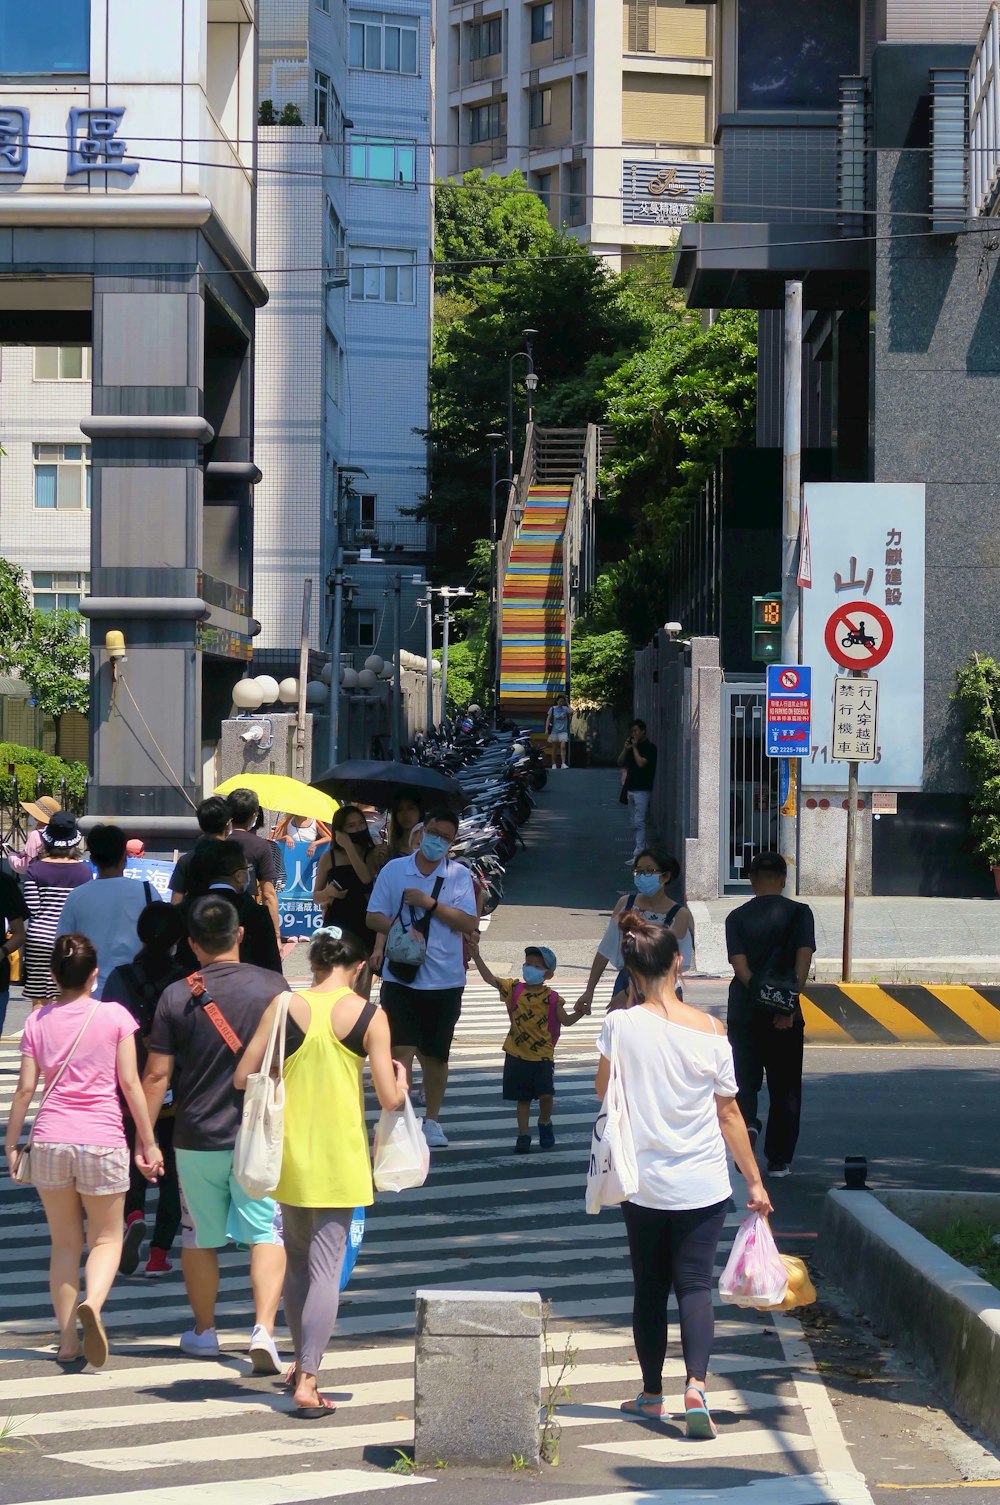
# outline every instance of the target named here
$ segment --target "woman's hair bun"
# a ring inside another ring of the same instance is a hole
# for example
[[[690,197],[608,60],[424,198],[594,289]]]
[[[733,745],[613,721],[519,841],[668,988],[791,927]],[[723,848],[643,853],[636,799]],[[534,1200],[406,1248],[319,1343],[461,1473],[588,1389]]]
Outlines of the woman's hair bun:
[[[309,948],[309,962],[319,970],[329,971],[338,966],[344,967],[353,966],[368,959],[369,951],[358,937],[346,929],[333,925],[322,927],[315,932]]]
[[[633,910],[626,910],[619,918],[619,927],[622,937],[622,955],[626,970],[648,979],[667,976],[679,954],[679,942],[668,925],[652,925]]]

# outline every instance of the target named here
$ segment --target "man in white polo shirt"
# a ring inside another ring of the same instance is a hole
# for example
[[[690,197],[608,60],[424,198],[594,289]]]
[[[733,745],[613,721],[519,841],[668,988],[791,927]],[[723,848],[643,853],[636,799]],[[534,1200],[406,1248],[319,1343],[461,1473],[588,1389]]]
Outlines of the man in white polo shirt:
[[[418,924],[428,916],[426,956],[412,980],[404,982],[394,975],[389,959],[383,964],[381,1002],[389,1020],[394,1053],[410,1071],[415,1053],[421,1060],[426,1107],[423,1129],[429,1146],[444,1147],[449,1143],[438,1121],[447,1083],[449,1050],[460,1013],[466,974],[462,938],[478,929],[475,894],[470,871],[447,857],[458,830],[458,819],[447,807],[435,807],[427,813],[418,851],[390,861],[379,872],[370,898],[367,919],[369,929],[387,934],[402,908],[404,924]]]

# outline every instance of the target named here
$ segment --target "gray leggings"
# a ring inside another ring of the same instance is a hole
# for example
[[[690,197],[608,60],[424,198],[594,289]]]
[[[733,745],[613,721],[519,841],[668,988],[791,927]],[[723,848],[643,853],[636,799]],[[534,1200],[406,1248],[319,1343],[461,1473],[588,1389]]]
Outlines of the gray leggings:
[[[283,1297],[284,1310],[292,1338],[299,1372],[318,1374],[325,1347],[333,1331],[338,1311],[340,1279],[354,1209],[304,1208],[281,1203],[287,1267]]]

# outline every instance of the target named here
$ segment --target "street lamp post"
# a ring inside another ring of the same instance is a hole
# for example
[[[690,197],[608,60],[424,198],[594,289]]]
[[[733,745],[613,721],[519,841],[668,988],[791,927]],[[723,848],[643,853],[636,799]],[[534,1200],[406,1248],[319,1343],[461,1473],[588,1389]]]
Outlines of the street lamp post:
[[[510,357],[508,364],[508,415],[507,436],[508,458],[508,479],[513,478],[514,468],[514,364],[517,359],[524,359],[527,363],[527,372],[526,383],[528,390],[528,423],[532,421],[534,393],[537,389],[538,383],[533,357],[533,341],[538,332],[535,328],[526,328],[523,332],[526,347],[524,351],[516,352]]]
[[[499,484],[497,476],[499,448],[503,441],[503,434],[492,432],[487,435],[491,456],[489,612],[490,647],[489,658],[492,700],[492,729],[497,730],[498,706],[496,688],[498,677],[498,650],[499,628],[498,613],[499,607],[498,544],[497,489]]]

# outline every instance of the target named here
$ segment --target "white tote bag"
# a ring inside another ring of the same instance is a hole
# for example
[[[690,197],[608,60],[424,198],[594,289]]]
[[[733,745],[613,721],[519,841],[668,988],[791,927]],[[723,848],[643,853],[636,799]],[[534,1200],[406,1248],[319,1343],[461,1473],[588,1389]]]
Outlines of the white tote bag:
[[[376,1126],[374,1140],[373,1182],[377,1190],[397,1192],[423,1185],[428,1174],[430,1163],[430,1151],[407,1094],[401,1110],[383,1110]]]
[[[234,1149],[233,1175],[249,1197],[259,1200],[272,1195],[279,1181],[282,1161],[285,1088],[283,1077],[286,1024],[291,994],[286,994],[279,1000],[260,1071],[248,1077],[244,1100],[243,1114]]]
[[[612,1035],[609,1084],[593,1132],[586,1192],[586,1212],[595,1215],[604,1207],[617,1206],[638,1190],[638,1169],[633,1138],[625,1101],[617,1055],[617,1034],[622,1024],[618,1023]]]

